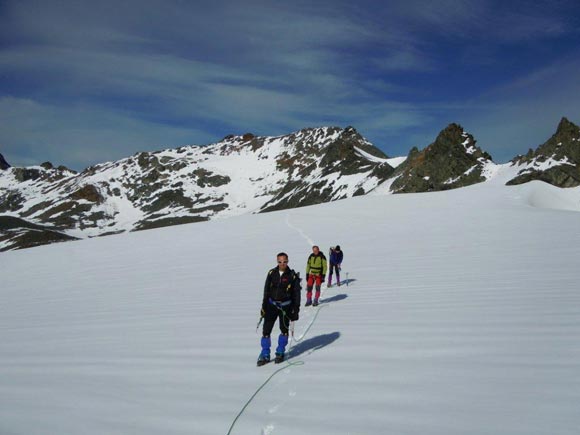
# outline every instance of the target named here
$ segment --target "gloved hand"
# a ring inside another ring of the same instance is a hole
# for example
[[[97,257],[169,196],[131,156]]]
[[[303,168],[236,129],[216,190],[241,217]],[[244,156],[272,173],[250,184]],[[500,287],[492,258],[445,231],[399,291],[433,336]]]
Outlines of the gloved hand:
[[[263,308],[261,308],[260,313],[260,317],[263,318],[265,317],[265,309]]]
[[[299,319],[299,315],[298,310],[292,310],[289,315],[289,319],[292,321],[297,321]]]
[[[326,277],[327,276],[323,274],[322,277],[322,281],[325,281]]]

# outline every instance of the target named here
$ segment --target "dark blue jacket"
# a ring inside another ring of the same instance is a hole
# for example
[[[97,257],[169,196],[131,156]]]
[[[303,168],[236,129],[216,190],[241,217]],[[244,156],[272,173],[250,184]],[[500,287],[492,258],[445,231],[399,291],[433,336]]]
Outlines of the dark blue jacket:
[[[330,263],[334,265],[341,264],[343,260],[343,254],[342,250],[340,251],[338,251],[332,250],[330,256]]]

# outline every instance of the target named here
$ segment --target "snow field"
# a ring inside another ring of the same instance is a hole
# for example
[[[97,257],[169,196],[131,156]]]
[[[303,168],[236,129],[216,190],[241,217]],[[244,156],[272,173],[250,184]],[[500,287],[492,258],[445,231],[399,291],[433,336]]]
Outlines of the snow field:
[[[47,246],[2,254],[0,258],[0,298],[0,434],[225,434],[237,413],[253,393],[280,365],[255,366],[261,336],[255,332],[265,275],[280,250],[290,254],[290,266],[303,274],[311,243],[319,244],[324,253],[337,242],[346,251],[342,279],[348,271],[351,285],[326,289],[317,319],[315,308],[302,308],[295,332],[298,338],[311,323],[311,329],[290,352],[291,361],[303,361],[305,365],[289,367],[275,376],[250,404],[231,434],[522,434],[576,434],[580,428],[580,351],[579,234],[578,213],[561,209],[579,210],[579,189],[560,190],[537,182],[509,188],[489,183],[441,193],[357,197],[324,205]]]

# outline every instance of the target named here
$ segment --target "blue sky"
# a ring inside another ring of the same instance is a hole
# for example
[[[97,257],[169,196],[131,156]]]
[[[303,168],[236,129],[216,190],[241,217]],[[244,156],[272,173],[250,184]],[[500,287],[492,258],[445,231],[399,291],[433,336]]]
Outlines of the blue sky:
[[[545,141],[554,131],[562,115],[580,123],[580,7],[579,1],[391,1],[268,1],[104,0],[99,2],[80,0],[0,0],[0,151],[12,165],[37,164],[47,160],[77,169],[142,151],[214,142],[229,134],[280,135],[305,127],[326,125],[353,126],[390,156],[405,155],[413,145],[424,149],[449,122],[460,122],[499,163]]]

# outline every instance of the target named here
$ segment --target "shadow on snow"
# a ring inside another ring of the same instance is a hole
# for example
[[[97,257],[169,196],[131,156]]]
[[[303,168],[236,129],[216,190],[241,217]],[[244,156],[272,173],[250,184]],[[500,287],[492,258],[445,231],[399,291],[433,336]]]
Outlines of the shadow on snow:
[[[354,282],[358,279],[350,278],[341,281],[341,286],[345,285],[348,286],[349,284]]]
[[[338,294],[331,297],[326,298],[321,300],[320,302],[321,306],[323,304],[340,301],[346,299],[348,296],[348,294]]]
[[[297,344],[291,348],[288,355],[288,359],[297,357],[298,356],[304,354],[308,355],[314,352],[331,344],[335,341],[340,337],[340,332],[334,332],[332,333],[319,335],[308,339]]]

